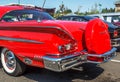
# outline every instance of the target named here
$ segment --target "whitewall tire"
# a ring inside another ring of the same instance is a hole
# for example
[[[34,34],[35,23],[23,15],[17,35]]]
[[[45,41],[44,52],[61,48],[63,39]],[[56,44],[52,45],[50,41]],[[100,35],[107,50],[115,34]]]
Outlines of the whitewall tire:
[[[18,76],[24,73],[26,67],[25,64],[22,63],[14,54],[14,53],[6,48],[3,48],[1,52],[1,61],[4,71],[8,74],[14,76]]]

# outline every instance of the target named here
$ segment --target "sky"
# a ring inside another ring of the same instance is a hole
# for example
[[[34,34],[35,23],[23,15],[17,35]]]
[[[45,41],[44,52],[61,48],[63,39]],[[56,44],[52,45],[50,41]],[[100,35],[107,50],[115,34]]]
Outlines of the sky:
[[[95,4],[102,4],[101,8],[113,8],[116,6],[114,4],[116,0],[46,0],[46,2],[44,6],[46,8],[56,8],[56,10],[59,9],[59,5],[63,4],[62,3],[62,1],[65,6],[66,7],[70,9],[74,12],[78,10],[79,7],[80,9],[81,12],[89,11],[93,6],[94,8]],[[38,6],[42,7],[44,0],[20,0],[20,3],[23,4],[29,4]],[[18,3],[19,0],[1,0],[0,3],[0,5],[4,5],[12,3]],[[97,8],[100,9],[100,7]]]

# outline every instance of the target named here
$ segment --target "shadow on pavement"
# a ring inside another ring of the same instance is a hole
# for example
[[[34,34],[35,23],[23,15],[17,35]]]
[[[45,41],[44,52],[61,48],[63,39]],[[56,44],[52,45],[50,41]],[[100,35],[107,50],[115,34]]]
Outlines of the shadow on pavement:
[[[38,82],[71,82],[75,80],[75,79],[84,80],[92,80],[99,76],[102,72],[103,73],[104,70],[100,67],[94,64],[89,64],[89,63],[81,65],[82,66],[83,66],[85,70],[81,71],[73,70],[72,69],[64,72],[59,72],[61,73],[51,71],[44,69],[31,67],[28,69],[27,70],[27,71],[24,76],[25,76],[25,77]]]

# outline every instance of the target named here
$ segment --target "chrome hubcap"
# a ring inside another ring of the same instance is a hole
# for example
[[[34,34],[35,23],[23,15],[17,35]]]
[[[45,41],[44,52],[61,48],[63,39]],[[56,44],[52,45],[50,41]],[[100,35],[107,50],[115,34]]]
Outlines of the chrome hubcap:
[[[11,51],[7,51],[5,54],[5,57],[4,55],[6,66],[11,70],[13,70],[15,68],[16,64],[15,56],[14,55]]]

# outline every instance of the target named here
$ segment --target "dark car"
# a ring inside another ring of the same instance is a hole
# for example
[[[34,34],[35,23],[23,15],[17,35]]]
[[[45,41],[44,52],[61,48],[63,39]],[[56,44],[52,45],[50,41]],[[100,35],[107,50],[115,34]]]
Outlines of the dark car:
[[[108,29],[109,31],[112,44],[112,46],[116,47],[120,47],[120,27],[113,24],[109,22],[103,20],[107,25],[108,23]],[[89,16],[83,16],[73,15],[69,15],[67,16],[62,16],[57,18],[57,20],[64,20],[75,21],[79,21],[82,22],[80,21],[86,22],[91,20],[97,17]]]

